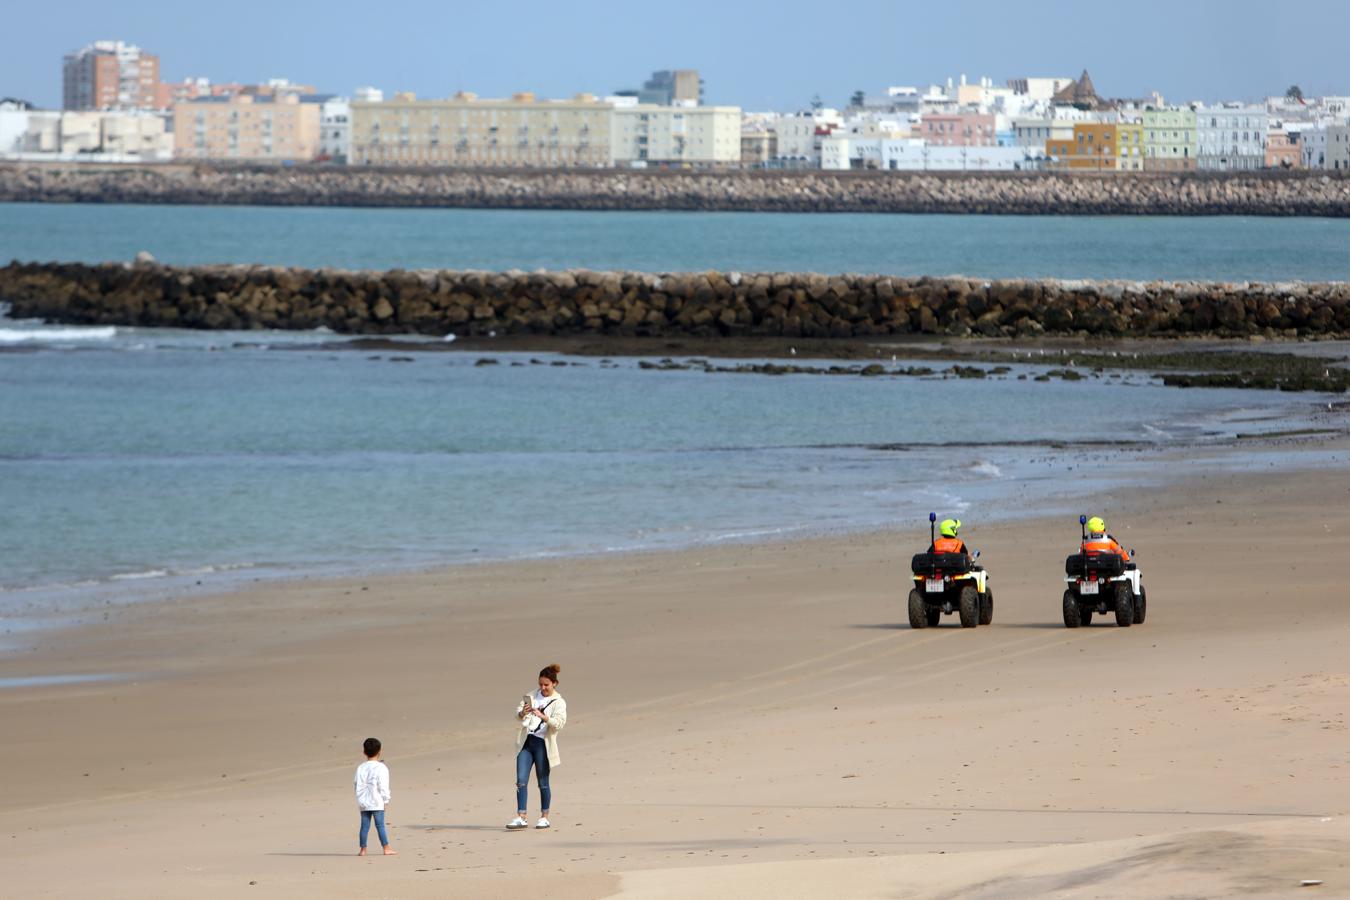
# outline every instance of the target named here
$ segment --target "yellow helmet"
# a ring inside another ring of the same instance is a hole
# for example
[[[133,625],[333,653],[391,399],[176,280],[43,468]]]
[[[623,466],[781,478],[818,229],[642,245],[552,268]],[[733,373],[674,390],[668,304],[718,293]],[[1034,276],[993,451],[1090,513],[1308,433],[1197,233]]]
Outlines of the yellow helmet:
[[[940,534],[944,537],[955,538],[962,524],[959,519],[945,519],[940,526]]]
[[[1087,521],[1087,530],[1092,533],[1105,533],[1106,527],[1104,520],[1100,517],[1094,516]]]

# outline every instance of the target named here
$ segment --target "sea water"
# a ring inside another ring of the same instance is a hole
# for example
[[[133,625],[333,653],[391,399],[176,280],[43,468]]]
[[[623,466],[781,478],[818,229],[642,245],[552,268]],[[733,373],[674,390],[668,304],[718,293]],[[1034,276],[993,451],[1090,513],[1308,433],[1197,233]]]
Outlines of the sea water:
[[[701,270],[867,272],[903,275],[967,275],[985,278],[1027,277],[1252,281],[1350,280],[1350,219],[1230,217],[1107,217],[563,211],[537,210],[395,209],[24,204],[0,203],[0,261],[127,261],[144,249],[166,264],[245,263],[339,268],[624,269],[659,272]]]
[[[1226,442],[1236,434],[1300,424],[1313,416],[1319,397],[1268,392],[1166,389],[1145,373],[1038,382],[1029,379],[1053,366],[1031,363],[985,379],[740,374],[640,369],[636,360],[448,352],[425,340],[395,352],[358,350],[327,333],[237,333],[54,326],[0,319],[0,615],[48,611],[70,597],[127,598],[245,578],[377,572],[477,561],[607,552],[893,528],[921,541],[929,510],[973,522],[1052,509],[1073,512],[1112,485],[1157,481],[1160,452]]]

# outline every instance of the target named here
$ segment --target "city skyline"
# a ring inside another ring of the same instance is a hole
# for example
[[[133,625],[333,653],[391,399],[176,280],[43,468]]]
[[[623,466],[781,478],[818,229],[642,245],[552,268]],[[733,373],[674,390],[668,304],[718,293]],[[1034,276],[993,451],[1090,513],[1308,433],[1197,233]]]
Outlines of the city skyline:
[[[1252,100],[1298,85],[1308,94],[1350,93],[1336,44],[1350,26],[1350,7],[1322,0],[1302,4],[1300,18],[1273,18],[1256,2],[1134,3],[1131,16],[1085,11],[1078,3],[1042,3],[1033,15],[996,3],[956,3],[940,9],[864,0],[836,19],[831,39],[823,41],[821,17],[804,3],[780,5],[771,21],[758,11],[690,0],[679,19],[633,16],[631,7],[609,2],[585,2],[566,11],[534,4],[527,12],[468,7],[446,11],[443,5],[416,0],[387,4],[379,21],[332,15],[333,5],[295,4],[280,8],[250,0],[235,2],[230,16],[182,22],[167,3],[147,3],[120,8],[76,0],[57,10],[28,6],[9,15],[14,33],[26,36],[0,59],[0,93],[52,108],[61,106],[61,57],[95,40],[126,40],[160,56],[165,81],[203,76],[215,81],[255,82],[278,76],[319,86],[320,91],[343,94],[362,84],[434,97],[468,89],[484,96],[507,96],[520,89],[560,97],[638,87],[654,68],[697,68],[707,81],[707,103],[784,111],[805,108],[817,94],[827,105],[843,105],[856,89],[874,94],[888,85],[939,83],[949,78],[990,76],[996,84],[1025,75],[1076,76],[1087,67],[1103,95],[1122,97],[1162,92],[1170,102]]]

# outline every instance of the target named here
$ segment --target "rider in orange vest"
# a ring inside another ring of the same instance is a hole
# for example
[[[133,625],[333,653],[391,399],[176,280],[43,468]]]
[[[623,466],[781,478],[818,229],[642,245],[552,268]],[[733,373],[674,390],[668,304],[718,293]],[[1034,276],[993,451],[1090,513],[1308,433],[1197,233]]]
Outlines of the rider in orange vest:
[[[962,524],[960,520],[952,519],[946,519],[941,523],[940,530],[941,536],[934,541],[932,552],[937,553],[957,553],[964,554],[968,553],[964,542],[957,536]]]
[[[1094,516],[1087,523],[1088,534],[1082,545],[1083,552],[1096,554],[1107,553],[1118,555],[1127,563],[1130,559],[1129,553],[1106,531],[1106,526],[1103,518]]]

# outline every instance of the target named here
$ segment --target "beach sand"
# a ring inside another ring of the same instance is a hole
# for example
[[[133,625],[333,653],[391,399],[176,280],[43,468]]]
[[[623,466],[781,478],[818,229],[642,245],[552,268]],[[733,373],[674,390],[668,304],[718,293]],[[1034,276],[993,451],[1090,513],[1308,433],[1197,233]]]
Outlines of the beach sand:
[[[1315,878],[1317,896],[1350,895],[1350,722],[1350,610],[1341,572],[1350,525],[1350,478],[1333,470],[1282,474],[1222,474],[1102,503],[1113,533],[1137,552],[1151,601],[1146,625],[1065,630],[1061,623],[1062,563],[1077,541],[1073,518],[987,524],[967,515],[966,537],[993,575],[995,625],[962,631],[951,616],[937,629],[914,631],[904,624],[909,555],[926,544],[926,522],[879,534],[677,552],[477,566],[406,576],[265,585],[228,596],[130,606],[98,626],[34,633],[0,663],[3,678],[80,674],[120,676],[115,681],[0,690],[7,757],[4,888],[7,896],[222,897],[796,897],[1285,896]],[[558,661],[569,709],[550,832],[504,832],[513,811],[514,704],[542,665]],[[391,835],[400,857],[357,859],[352,774],[366,736],[381,737],[392,774]]]

